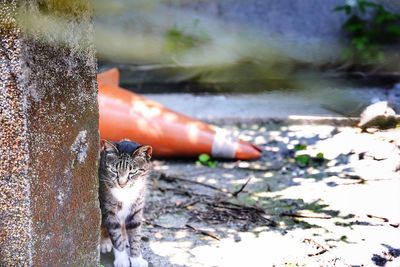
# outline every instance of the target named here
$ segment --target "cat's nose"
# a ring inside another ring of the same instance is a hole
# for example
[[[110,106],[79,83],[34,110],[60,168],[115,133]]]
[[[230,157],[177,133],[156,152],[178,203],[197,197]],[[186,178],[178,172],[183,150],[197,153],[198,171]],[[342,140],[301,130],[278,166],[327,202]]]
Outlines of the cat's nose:
[[[127,185],[127,181],[118,181],[119,186],[122,188],[123,188]]]

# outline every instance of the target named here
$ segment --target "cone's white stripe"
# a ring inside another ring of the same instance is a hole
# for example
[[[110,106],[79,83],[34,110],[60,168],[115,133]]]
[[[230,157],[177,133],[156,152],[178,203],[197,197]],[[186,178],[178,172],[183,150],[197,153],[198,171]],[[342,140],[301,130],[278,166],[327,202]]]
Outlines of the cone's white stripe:
[[[213,157],[224,158],[235,158],[236,151],[238,147],[239,143],[238,142],[238,138],[234,137],[232,134],[227,131],[223,129],[217,128],[216,131],[213,142],[212,147],[211,153]]]

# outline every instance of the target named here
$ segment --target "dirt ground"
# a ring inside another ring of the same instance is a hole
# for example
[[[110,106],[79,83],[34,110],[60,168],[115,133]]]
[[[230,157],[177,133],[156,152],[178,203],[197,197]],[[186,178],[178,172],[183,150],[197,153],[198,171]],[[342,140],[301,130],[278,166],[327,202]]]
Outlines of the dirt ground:
[[[172,266],[386,266],[400,266],[400,129],[364,132],[357,128],[322,125],[288,125],[273,122],[253,124],[225,124],[221,126],[234,132],[242,138],[253,142],[263,149],[262,159],[252,162],[230,161],[218,161],[216,168],[205,167],[192,160],[154,160],[154,171],[150,180],[143,234],[144,257],[155,267]],[[112,255],[102,255],[102,265],[111,267]]]

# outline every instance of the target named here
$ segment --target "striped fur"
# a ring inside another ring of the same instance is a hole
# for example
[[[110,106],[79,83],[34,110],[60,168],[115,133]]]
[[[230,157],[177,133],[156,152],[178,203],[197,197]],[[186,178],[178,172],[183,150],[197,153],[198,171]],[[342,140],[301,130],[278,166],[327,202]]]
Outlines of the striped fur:
[[[150,161],[152,150],[150,146],[141,146],[128,140],[123,140],[117,143],[102,141],[102,145],[99,169],[99,196],[102,215],[102,237],[101,252],[109,252],[112,245],[115,257],[114,266],[119,267],[142,267],[147,266],[147,262],[141,258],[140,242],[141,238],[140,232],[142,222],[146,188],[146,181],[151,169],[151,165]]]

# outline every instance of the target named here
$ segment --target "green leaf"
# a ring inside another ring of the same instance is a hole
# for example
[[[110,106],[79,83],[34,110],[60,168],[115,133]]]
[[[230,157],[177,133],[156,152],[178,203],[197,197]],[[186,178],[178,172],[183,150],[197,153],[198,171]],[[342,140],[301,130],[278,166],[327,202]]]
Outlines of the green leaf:
[[[324,159],[324,154],[321,152],[319,152],[316,156],[316,158],[320,159]]]
[[[348,16],[347,20],[343,23],[342,28],[347,34],[349,38],[349,45],[343,51],[343,56],[345,60],[349,60],[356,64],[367,64],[367,65],[384,63],[385,59],[385,55],[383,53],[383,47],[390,44],[394,44],[399,41],[400,35],[400,14],[390,12],[382,5],[374,1],[362,0],[356,0],[356,7],[347,5],[337,6],[333,11],[344,11]]]
[[[381,8],[383,9],[379,9],[376,15],[375,20],[377,23],[381,24],[387,21],[393,20],[393,18],[395,18],[392,14],[388,12],[385,9]]]
[[[358,31],[362,31],[366,26],[367,25],[367,21],[364,20],[357,15],[353,15],[343,24],[343,28],[347,31],[351,33],[354,33]]]
[[[201,163],[206,163],[212,158],[207,154],[200,154],[198,158]]]
[[[366,47],[366,43],[364,39],[362,38],[356,38],[354,39],[353,39],[351,43],[353,44],[356,49],[361,51],[365,49]]]
[[[208,167],[213,168],[215,168],[217,166],[217,162],[215,161],[210,161],[207,163]]]
[[[211,156],[207,154],[202,154],[197,158],[200,160],[196,161],[196,164],[198,164],[212,168],[215,168],[217,165],[217,161],[212,160]]]
[[[310,162],[310,158],[311,159],[309,155],[300,155],[296,156],[296,161],[298,165],[303,167],[307,166]]]
[[[299,151],[307,149],[307,146],[303,144],[297,144],[298,145],[295,145],[294,149],[296,150],[294,151]]]

